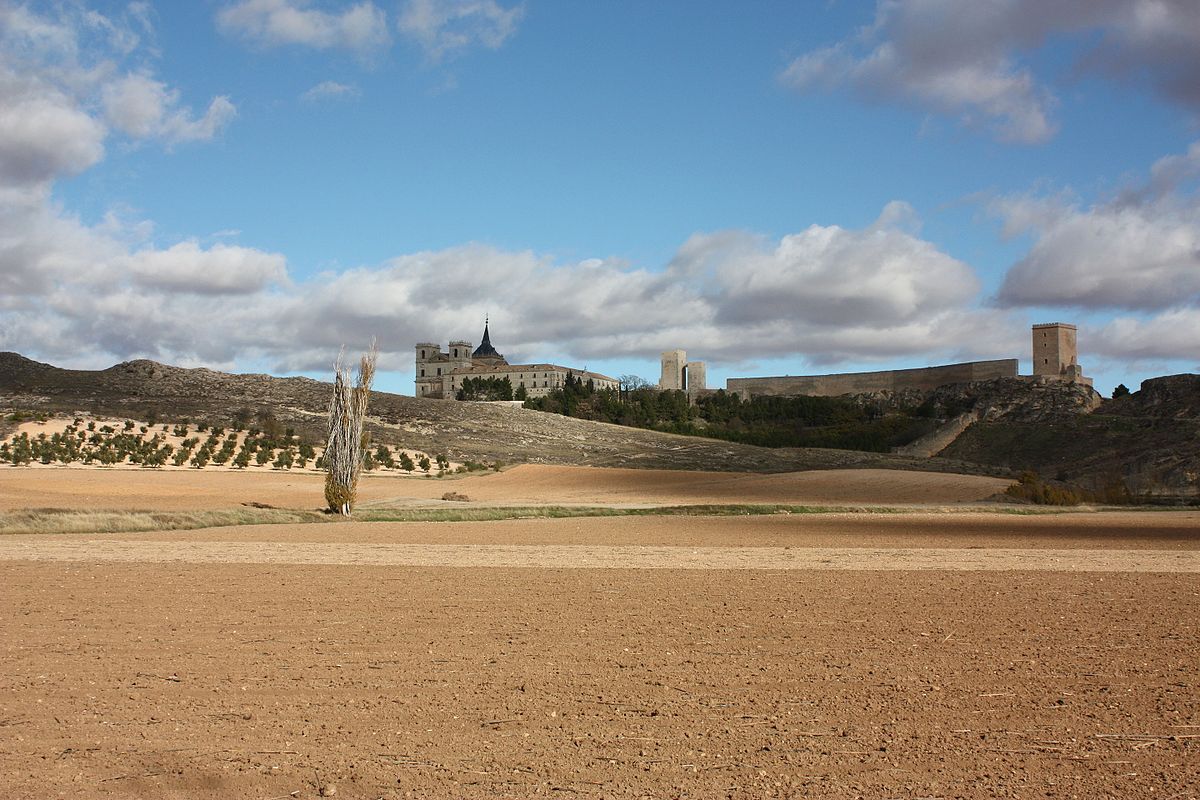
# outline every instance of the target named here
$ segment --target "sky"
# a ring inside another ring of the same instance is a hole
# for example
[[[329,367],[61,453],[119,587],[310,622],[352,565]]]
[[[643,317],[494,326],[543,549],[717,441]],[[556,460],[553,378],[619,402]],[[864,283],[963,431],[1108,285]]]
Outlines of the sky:
[[[1200,372],[1200,4],[1192,0],[907,0],[739,3],[548,0],[198,0],[183,2],[0,1],[0,348],[68,368],[97,369],[140,357],[184,366],[329,378],[342,347],[352,358],[378,339],[380,389],[412,394],[415,342],[479,341],[486,316],[495,346],[513,363],[548,362],[658,381],[660,352],[679,348],[707,363],[710,388],[731,377],[907,368],[971,359],[1018,358],[1029,373],[1031,323],[1076,323],[1081,363],[1102,393],[1165,373]]]

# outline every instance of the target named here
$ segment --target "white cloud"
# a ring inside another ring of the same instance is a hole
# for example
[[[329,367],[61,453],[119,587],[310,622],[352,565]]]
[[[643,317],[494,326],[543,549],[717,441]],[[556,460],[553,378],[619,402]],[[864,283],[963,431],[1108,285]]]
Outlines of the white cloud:
[[[1084,207],[1067,197],[1024,196],[1001,199],[992,204],[992,210],[1003,220],[1007,235],[1030,233],[1034,238],[1029,252],[1009,270],[997,299],[1005,306],[1066,306],[1150,311],[1200,303],[1200,196],[1192,184],[1200,172],[1200,142],[1183,155],[1169,156],[1156,163],[1144,185],[1129,188],[1110,201]]]
[[[368,55],[390,42],[386,14],[372,2],[365,0],[331,12],[317,8],[308,0],[242,0],[222,8],[217,15],[218,27],[224,32],[266,46],[299,45],[320,49],[340,48]]]
[[[595,259],[564,263],[527,251],[505,251],[481,243],[403,255],[377,266],[366,266],[291,283],[282,255],[220,244],[205,249],[190,240],[162,249],[136,243],[132,225],[89,228],[61,215],[44,221],[54,229],[27,245],[41,264],[60,263],[51,281],[30,273],[0,335],[0,349],[28,350],[34,341],[43,356],[90,354],[97,363],[142,356],[180,362],[264,359],[285,369],[324,369],[342,343],[380,337],[388,369],[408,369],[413,341],[477,336],[484,314],[490,314],[501,350],[516,358],[564,357],[582,361],[616,357],[656,358],[663,349],[684,346],[712,362],[741,363],[774,357],[802,357],[814,363],[920,356],[944,358],[1011,355],[1023,342],[1020,326],[999,310],[972,311],[978,285],[972,271],[902,226],[915,227],[911,208],[889,205],[877,223],[861,230],[816,226],[774,241],[740,231],[693,235],[662,272],[636,268],[619,261]],[[52,319],[55,333],[43,341],[47,321]]]
[[[113,128],[135,139],[156,138],[169,144],[213,138],[237,114],[234,105],[224,95],[213,98],[204,114],[197,116],[180,104],[180,92],[156,79],[144,62],[135,69],[126,69],[122,62],[138,53],[143,34],[149,32],[148,10],[134,2],[119,19],[67,3],[40,14],[23,5],[0,5],[0,182],[35,184],[88,168],[103,158],[105,141]]]
[[[477,45],[496,50],[514,34],[524,13],[523,4],[506,8],[494,0],[407,0],[397,22],[398,31],[420,43],[431,59],[436,61]]]
[[[108,122],[114,127],[134,138],[160,138],[171,143],[211,139],[236,116],[236,109],[226,96],[215,97],[203,117],[195,118],[188,110],[179,108],[179,92],[144,74],[129,74],[106,85],[102,91],[102,100]]]
[[[357,86],[345,84],[334,81],[324,81],[313,86],[301,95],[301,99],[307,102],[316,103],[326,101],[355,99],[361,96],[361,91]]]
[[[142,286],[173,292],[184,292],[200,294],[251,294],[287,280],[286,259],[281,255],[241,246],[217,244],[207,249],[201,248],[196,241],[189,240],[165,249],[143,249],[128,258],[129,277],[136,283]]]
[[[1148,318],[1120,317],[1104,325],[1088,339],[1089,348],[1101,355],[1121,360],[1196,360],[1200,351],[1200,309],[1191,307],[1170,310]]]
[[[958,0],[879,0],[873,24],[840,43],[804,54],[791,62],[781,75],[783,82],[801,91],[848,87],[869,99],[906,102],[955,117],[968,126],[988,129],[1001,140],[1030,144],[1048,141],[1058,128],[1052,117],[1057,100],[1022,59],[1042,46],[1049,37],[1073,36],[1087,50],[1078,63],[1078,69],[1121,79],[1146,80],[1172,101],[1200,110],[1200,5],[1191,0],[1065,0],[1049,3],[1038,0],[996,0],[986,3],[963,3]]]
[[[0,67],[0,182],[5,186],[40,184],[61,175],[78,173],[103,159],[106,131],[103,125],[80,108],[78,101],[57,88],[31,76],[22,76]]]

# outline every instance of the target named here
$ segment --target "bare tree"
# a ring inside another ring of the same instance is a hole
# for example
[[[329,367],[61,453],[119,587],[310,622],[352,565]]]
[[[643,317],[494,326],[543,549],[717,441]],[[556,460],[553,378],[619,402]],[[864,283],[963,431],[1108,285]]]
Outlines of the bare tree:
[[[622,392],[626,392],[649,387],[650,385],[647,380],[639,376],[632,374],[626,374],[619,377],[619,387]]]
[[[356,378],[352,384],[350,368],[343,366],[341,353],[335,365],[335,379],[328,424],[328,440],[323,459],[326,472],[325,495],[330,511],[349,516],[356,501],[357,485],[363,462],[363,423],[369,402],[370,388],[374,376],[378,352],[376,344],[373,340],[369,351],[361,357]]]

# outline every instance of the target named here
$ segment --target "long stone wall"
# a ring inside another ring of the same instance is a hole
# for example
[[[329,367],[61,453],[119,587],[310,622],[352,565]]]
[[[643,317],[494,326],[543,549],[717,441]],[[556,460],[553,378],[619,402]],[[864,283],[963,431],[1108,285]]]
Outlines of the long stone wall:
[[[928,391],[946,384],[971,382],[1004,377],[1016,377],[1018,373],[1018,359],[995,360],[971,362],[902,370],[805,376],[789,376],[749,378],[731,378],[727,380],[727,391],[747,397],[754,395],[793,396],[797,395],[830,396],[890,390],[916,389]]]

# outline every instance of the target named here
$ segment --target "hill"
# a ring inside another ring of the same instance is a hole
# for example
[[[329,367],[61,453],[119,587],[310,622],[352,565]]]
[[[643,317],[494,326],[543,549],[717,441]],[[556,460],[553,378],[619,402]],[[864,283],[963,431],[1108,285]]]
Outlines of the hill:
[[[501,404],[436,401],[373,391],[367,428],[374,442],[449,456],[452,460],[754,472],[779,472],[812,469],[882,468],[1006,475],[1009,470],[957,461],[815,448],[768,448],[593,422]],[[281,378],[258,374],[231,374],[205,369],[186,369],[144,360],[127,362],[99,371],[61,369],[11,353],[0,353],[0,407],[60,413],[85,412],[149,421],[189,421],[228,426],[233,421],[290,426],[311,439],[323,439],[331,385],[306,378]]]
[[[977,420],[938,454],[941,458],[959,459],[1018,471],[1033,470],[1046,478],[1103,492],[1121,488],[1139,499],[1200,502],[1200,375],[1186,374],[1144,380],[1138,392],[1113,400],[1089,399],[1090,389],[1080,386],[1015,384],[1002,381],[964,387],[946,387],[934,393],[972,406]]]

